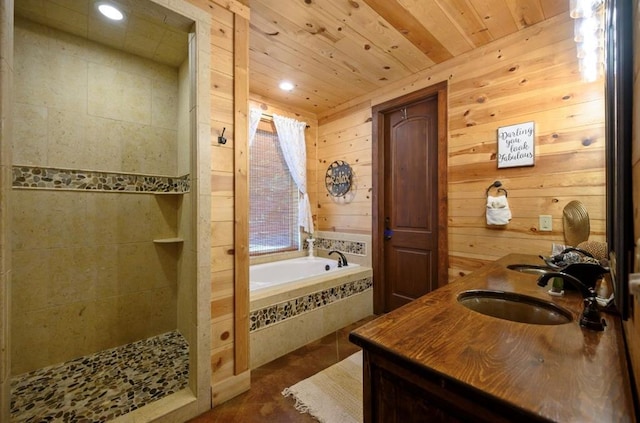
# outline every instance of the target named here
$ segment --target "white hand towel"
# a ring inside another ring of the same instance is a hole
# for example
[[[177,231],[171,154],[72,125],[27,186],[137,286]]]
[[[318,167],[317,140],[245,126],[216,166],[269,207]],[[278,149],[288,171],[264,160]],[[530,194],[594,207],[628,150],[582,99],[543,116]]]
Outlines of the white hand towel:
[[[506,196],[492,197],[494,196],[487,196],[486,216],[487,224],[490,225],[506,225],[511,220],[512,216],[508,203]]]

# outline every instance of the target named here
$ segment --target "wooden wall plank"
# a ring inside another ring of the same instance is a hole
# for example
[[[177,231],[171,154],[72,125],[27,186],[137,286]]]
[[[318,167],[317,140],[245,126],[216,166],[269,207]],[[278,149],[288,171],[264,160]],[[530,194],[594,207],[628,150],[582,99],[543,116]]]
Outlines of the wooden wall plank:
[[[443,80],[447,80],[450,104],[448,152],[448,179],[450,280],[476,268],[482,263],[514,251],[548,255],[553,243],[565,243],[562,228],[562,210],[569,201],[578,199],[584,202],[590,215],[592,240],[605,240],[604,82],[584,83],[579,80],[573,40],[573,22],[565,13],[549,22],[544,22],[433,67],[430,71],[404,79],[402,83],[353,100],[331,114],[319,116],[318,158],[321,169],[334,159],[343,159],[357,166],[359,179],[366,190],[358,190],[351,202],[343,204],[333,202],[322,193],[319,197],[318,220],[320,229],[358,233],[371,233],[371,202],[368,189],[371,185],[370,105],[386,101]],[[534,167],[498,169],[496,162],[498,127],[529,121],[536,123],[536,155]],[[509,191],[509,202],[514,216],[511,223],[501,230],[487,227],[485,213],[486,202],[485,189],[499,179]],[[537,219],[540,214],[553,215],[553,232],[539,232]],[[539,11],[516,11],[522,16],[530,13],[538,18]],[[321,186],[322,171],[318,173],[318,186]]]
[[[243,17],[248,20],[250,10],[248,6],[248,0],[243,1],[239,0],[187,0],[191,3],[209,12],[212,16],[216,17],[222,15],[236,14]]]
[[[541,7],[546,18],[549,18],[569,11],[569,2],[565,1],[551,0],[540,0]]]
[[[518,0],[506,0],[507,5],[509,8],[519,29],[525,28],[543,20],[544,16],[541,5],[539,3],[531,2],[524,4]]]
[[[234,197],[235,193],[234,163],[236,134],[234,128],[235,121],[234,88],[235,63],[234,58],[234,41],[235,13],[248,14],[249,9],[241,3],[233,0],[217,2],[219,0],[189,0],[208,11],[211,17],[210,45],[211,59],[209,66],[211,74],[211,172],[211,226],[212,234],[211,261],[211,324],[212,342],[211,351],[212,373],[211,377],[212,391],[212,401],[216,402],[220,399],[229,399],[231,391],[236,394],[248,388],[248,377],[234,377],[236,341],[236,329],[230,330],[230,322],[235,323],[235,281],[235,238],[229,233],[234,223],[235,203]],[[217,139],[225,127],[226,145],[217,144]]]
[[[444,46],[436,36],[421,23],[421,20],[404,8],[402,2],[395,0],[363,0],[367,4],[395,28],[400,32],[435,63],[440,63],[452,58],[453,54]]]
[[[501,38],[516,31],[517,31],[517,26],[508,8],[506,7],[505,0],[470,0],[476,13],[484,20],[485,25],[492,36],[494,40]]]
[[[234,376],[249,370],[249,226],[247,210],[249,209],[248,170],[248,122],[249,88],[248,74],[249,58],[248,50],[249,24],[248,19],[236,14],[234,21],[234,126],[235,130],[234,153],[234,184],[235,206],[234,261],[235,277],[234,310],[235,326]]]
[[[434,63],[430,61],[426,61],[423,53],[408,40],[392,28],[376,13],[370,8],[355,2],[335,1],[313,2],[316,9],[322,10],[345,25],[340,26],[342,32],[349,36],[349,32],[356,32],[366,38],[370,44],[375,44],[383,47],[388,53],[406,66],[410,71],[416,72]]]
[[[480,46],[487,44],[495,39],[488,30],[482,18],[467,0],[451,0],[441,1],[436,0],[436,3],[454,24],[454,28],[459,28],[459,33],[463,35],[468,44],[474,48]]]

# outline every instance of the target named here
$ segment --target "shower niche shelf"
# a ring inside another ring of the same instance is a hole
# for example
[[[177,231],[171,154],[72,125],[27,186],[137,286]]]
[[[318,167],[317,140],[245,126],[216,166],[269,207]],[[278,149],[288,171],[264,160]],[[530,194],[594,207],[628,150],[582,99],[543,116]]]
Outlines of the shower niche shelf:
[[[153,242],[159,244],[166,244],[179,243],[183,243],[184,239],[180,237],[170,237],[166,238],[162,238],[154,239]]]

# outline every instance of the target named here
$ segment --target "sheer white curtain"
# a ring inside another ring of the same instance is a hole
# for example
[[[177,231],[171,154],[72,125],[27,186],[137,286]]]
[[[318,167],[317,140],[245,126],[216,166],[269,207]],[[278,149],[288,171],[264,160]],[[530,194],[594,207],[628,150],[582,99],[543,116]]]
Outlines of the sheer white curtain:
[[[292,177],[302,195],[299,201],[299,225],[303,227],[304,231],[310,233],[314,232],[310,203],[307,191],[306,150],[305,137],[304,133],[307,123],[274,114],[273,118],[283,155],[287,164]]]
[[[262,112],[259,108],[250,108],[249,125],[249,146],[251,146],[255,137],[256,132],[262,115]]]

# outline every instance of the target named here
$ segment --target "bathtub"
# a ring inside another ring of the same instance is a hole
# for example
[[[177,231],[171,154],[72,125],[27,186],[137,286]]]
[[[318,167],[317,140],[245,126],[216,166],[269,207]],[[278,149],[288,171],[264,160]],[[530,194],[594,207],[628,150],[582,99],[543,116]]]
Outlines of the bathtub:
[[[373,314],[373,293],[372,268],[355,264],[337,268],[337,260],[318,257],[303,257],[250,266],[250,367],[253,369],[359,320]]]
[[[337,260],[318,257],[302,257],[255,265],[250,266],[250,292],[252,293],[282,285],[291,283],[322,275],[333,276],[332,273],[357,268],[359,264],[351,264],[339,269]]]

